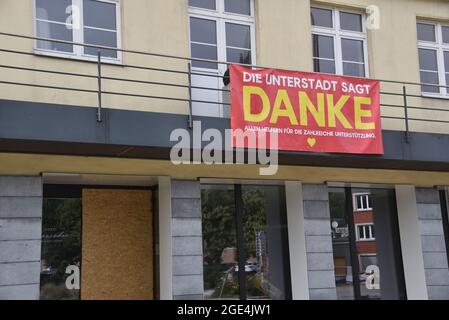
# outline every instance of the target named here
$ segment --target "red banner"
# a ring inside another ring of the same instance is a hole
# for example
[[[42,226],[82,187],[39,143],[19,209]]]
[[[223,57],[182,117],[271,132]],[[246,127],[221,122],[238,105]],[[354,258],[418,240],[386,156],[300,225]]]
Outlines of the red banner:
[[[254,70],[237,65],[231,65],[230,70],[231,104],[231,127],[235,135],[238,129],[247,133],[251,131],[258,133],[277,133],[279,150],[368,154],[383,154],[382,134],[380,116],[380,86],[379,81],[367,79],[311,73],[276,70],[272,69]],[[243,140],[235,139],[233,145],[239,148],[252,148],[247,139]]]

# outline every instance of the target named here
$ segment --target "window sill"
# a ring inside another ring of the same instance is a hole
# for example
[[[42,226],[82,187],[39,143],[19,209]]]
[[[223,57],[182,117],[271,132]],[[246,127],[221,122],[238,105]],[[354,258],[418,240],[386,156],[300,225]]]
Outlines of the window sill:
[[[356,209],[353,211],[360,213],[364,213],[372,211],[372,208],[368,208],[366,209]]]
[[[422,98],[441,99],[439,100],[449,100],[449,95],[436,94],[430,93],[421,93]]]
[[[34,55],[38,56],[61,59],[86,62],[97,63],[98,61],[97,57],[91,56],[79,56],[74,54],[58,52],[49,50],[38,49],[34,48]],[[101,61],[102,64],[112,65],[123,66],[122,59],[102,58]]]

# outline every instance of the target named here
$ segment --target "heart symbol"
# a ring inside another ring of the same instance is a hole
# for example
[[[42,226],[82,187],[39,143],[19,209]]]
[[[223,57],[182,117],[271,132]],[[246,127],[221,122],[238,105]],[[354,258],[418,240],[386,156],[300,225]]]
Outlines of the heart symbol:
[[[311,148],[312,147],[316,144],[316,139],[314,138],[309,138],[308,137],[307,142]]]

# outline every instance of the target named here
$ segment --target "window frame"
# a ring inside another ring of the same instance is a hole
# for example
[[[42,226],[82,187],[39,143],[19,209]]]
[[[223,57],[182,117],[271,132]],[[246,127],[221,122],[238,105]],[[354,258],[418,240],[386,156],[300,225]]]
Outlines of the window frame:
[[[73,45],[73,52],[59,52],[54,50],[44,49],[37,46],[38,41],[34,41],[33,48],[33,52],[37,55],[47,56],[61,58],[97,62],[99,57],[90,55],[84,53],[85,46]],[[122,31],[121,0],[95,0],[101,2],[114,4],[116,8],[116,25],[117,45],[117,49],[122,49]],[[80,30],[72,29],[73,42],[84,44],[84,27],[83,0],[72,0],[72,5],[80,7]],[[117,53],[117,58],[109,57],[101,57],[101,61],[112,64],[121,64],[123,57],[122,51],[118,50]],[[36,0],[33,0],[33,28],[34,36],[37,37],[37,7]]]
[[[215,21],[216,25],[217,51],[217,61],[226,62],[227,60],[226,23],[231,23],[248,26],[250,28],[251,54],[251,64],[256,65],[256,45],[255,22],[255,5],[254,0],[250,0],[250,8],[251,14],[247,15],[225,12],[225,5],[224,0],[215,0],[216,6],[216,10],[206,9],[189,6],[188,1],[187,0],[188,18],[188,31],[189,55],[193,59],[191,47],[192,42],[191,37],[190,18],[196,18]],[[217,69],[191,66],[194,70],[207,73],[225,71],[220,69],[225,69],[223,64],[218,64]]]
[[[449,77],[449,67],[446,71],[444,60],[444,52],[449,52],[449,43],[447,44],[443,43],[443,35],[442,31],[443,27],[449,27],[449,23],[443,23],[425,20],[418,19],[416,22],[416,27],[421,24],[431,25],[435,27],[435,42],[420,40],[419,41],[417,32],[417,52],[418,56],[419,74],[422,71],[426,71],[425,69],[421,69],[421,65],[419,61],[419,49],[431,50],[436,51],[438,79],[439,82],[438,85],[443,86],[449,86],[449,83],[446,82],[446,73]],[[426,92],[422,90],[422,85],[421,88],[421,92],[422,96],[427,97],[433,97],[440,98],[449,99],[449,88],[439,87],[439,93]],[[420,84],[421,82],[421,74],[420,76]]]
[[[356,230],[356,241],[361,241],[359,242],[368,241],[374,241],[376,240],[375,236],[373,236],[374,223],[358,223],[360,224],[355,224]],[[363,228],[363,232],[364,236],[362,237],[360,237],[359,227],[360,229],[361,227]],[[369,231],[369,236],[371,237],[367,237],[366,227],[368,227]]]
[[[365,72],[364,78],[369,78],[370,76],[369,58],[368,51],[368,37],[366,23],[366,15],[364,12],[352,9],[341,9],[339,8],[312,4],[310,10],[313,8],[328,10],[332,11],[332,22],[333,26],[332,28],[319,26],[314,26],[310,20],[312,39],[313,42],[313,35],[329,36],[333,38],[334,48],[335,74],[336,75],[351,77],[356,77],[343,74],[343,62],[356,63],[352,61],[343,61],[342,52],[342,39],[357,40],[362,41],[363,45],[363,61]],[[347,13],[357,14],[361,16],[362,28],[361,32],[346,30],[341,30],[340,16],[340,12]],[[312,51],[312,59],[315,59]]]
[[[367,207],[366,208],[362,206],[364,208],[359,208],[357,204],[357,197],[361,197],[364,196],[369,199],[370,194],[368,193],[354,193],[353,196],[353,203],[354,211],[357,212],[361,212],[372,211],[373,209],[368,199],[367,203]]]

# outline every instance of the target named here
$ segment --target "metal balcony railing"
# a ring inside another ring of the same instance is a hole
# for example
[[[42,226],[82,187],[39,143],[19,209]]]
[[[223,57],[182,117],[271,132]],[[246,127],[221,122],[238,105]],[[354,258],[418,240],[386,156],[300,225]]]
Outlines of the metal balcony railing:
[[[192,76],[198,76],[223,78],[223,75],[216,75],[192,69],[191,64],[195,61],[229,66],[231,63],[220,61],[179,56],[102,46],[38,37],[2,32],[0,32],[0,53],[35,56],[33,51],[24,51],[3,47],[1,39],[7,37],[27,41],[40,41],[92,48],[98,51],[95,74],[88,74],[6,64],[0,61],[0,69],[18,70],[38,74],[51,74],[72,77],[79,77],[97,80],[97,86],[91,89],[83,89],[66,86],[57,86],[45,84],[44,78],[38,83],[10,81],[4,78],[0,71],[0,84],[15,86],[22,86],[72,92],[74,91],[97,95],[98,104],[97,109],[97,121],[102,122],[103,97],[107,95],[152,99],[168,100],[185,102],[189,106],[188,125],[192,127],[193,116],[192,111],[192,104],[215,104],[230,107],[230,102],[195,99],[192,91],[196,89],[229,93],[229,89],[212,86],[208,87],[193,85]],[[382,119],[396,120],[403,122],[406,143],[408,141],[411,123],[421,123],[447,125],[447,131],[449,135],[449,100],[439,97],[430,97],[421,95],[421,88],[426,87],[449,88],[449,86],[445,86],[427,83],[421,83],[378,79],[382,85],[390,86],[388,90],[381,89],[381,108],[401,109],[401,115],[381,115]],[[167,64],[154,66],[120,63],[119,66],[123,68],[136,69],[151,72],[159,72],[186,76],[184,82],[166,82],[116,77],[105,74],[103,66],[112,64],[103,60],[101,54],[102,50],[121,52],[131,55],[143,55],[158,58],[167,59]],[[173,87],[180,88],[186,91],[186,98],[182,98],[171,96],[150,95],[116,91],[104,90],[103,85],[104,80],[141,84],[151,86]],[[185,69],[174,69],[166,68],[172,60],[185,61],[187,65]],[[423,101],[430,101],[428,99],[439,100],[440,106],[423,106]],[[414,110],[431,113],[429,117],[409,115]],[[254,65],[240,64],[248,67],[260,69],[277,67],[270,67]],[[420,105],[410,104],[411,99],[417,100]],[[72,62],[85,63],[84,60],[71,59]],[[445,116],[439,116],[435,113],[443,112]]]

